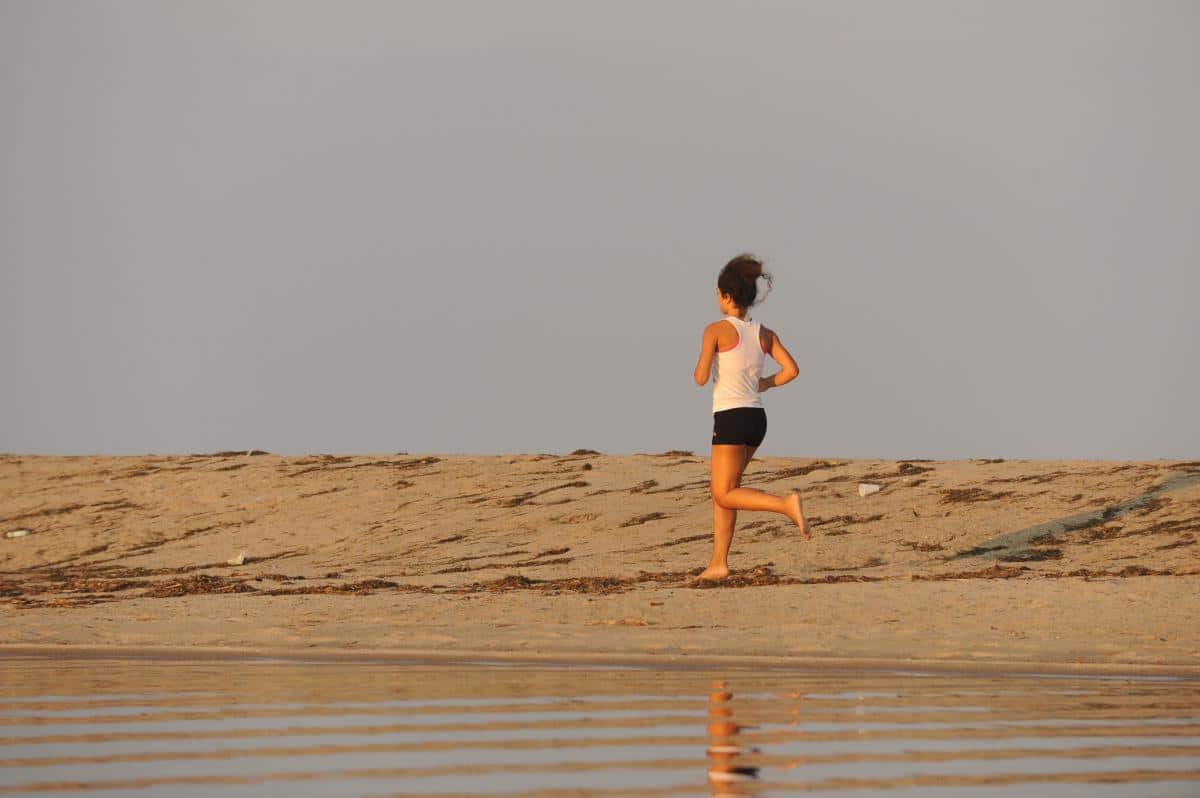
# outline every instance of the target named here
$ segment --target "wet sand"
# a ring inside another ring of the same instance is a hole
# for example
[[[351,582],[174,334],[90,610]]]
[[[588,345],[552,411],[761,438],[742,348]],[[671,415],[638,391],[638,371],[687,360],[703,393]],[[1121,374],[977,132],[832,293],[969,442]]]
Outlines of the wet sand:
[[[918,664],[1016,669],[1070,668],[1200,673],[1200,461],[896,461],[769,457],[750,464],[743,484],[776,492],[800,490],[815,540],[806,543],[782,517],[743,512],[733,547],[730,579],[718,584],[696,583],[712,545],[706,459],[683,452],[612,457],[581,449],[572,455],[468,456],[417,455],[284,457],[258,453],[129,457],[0,456],[0,647],[214,651],[306,655],[326,653],[613,660]],[[859,497],[858,482],[879,483],[881,492]]]

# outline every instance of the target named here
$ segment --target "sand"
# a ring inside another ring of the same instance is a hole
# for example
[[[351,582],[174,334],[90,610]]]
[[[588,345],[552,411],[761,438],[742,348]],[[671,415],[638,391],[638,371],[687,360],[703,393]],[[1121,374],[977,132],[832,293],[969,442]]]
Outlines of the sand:
[[[774,492],[801,491],[814,539],[807,543],[782,516],[743,512],[730,558],[733,575],[721,584],[695,582],[711,551],[711,513],[707,459],[684,451],[619,457],[581,450],[570,455],[466,456],[423,455],[279,456],[262,453],[121,457],[0,455],[0,646],[8,650],[211,652],[281,656],[430,656],[678,663],[700,662],[922,666],[1200,673],[1200,461],[895,461],[828,458],[763,458],[749,465],[743,484]],[[860,497],[859,482],[880,484],[880,492]]]

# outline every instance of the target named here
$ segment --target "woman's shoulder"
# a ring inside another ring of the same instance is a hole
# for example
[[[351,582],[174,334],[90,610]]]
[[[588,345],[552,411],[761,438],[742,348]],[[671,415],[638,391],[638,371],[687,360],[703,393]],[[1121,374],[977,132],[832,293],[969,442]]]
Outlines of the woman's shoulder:
[[[764,353],[770,352],[773,346],[775,334],[772,330],[765,325],[760,323],[759,330],[759,335],[760,347]]]
[[[726,331],[732,331],[736,332],[737,328],[728,318],[722,318],[707,324],[705,328],[705,333],[720,334]]]
[[[734,325],[726,319],[722,318],[707,325],[705,329],[705,335],[715,339],[719,351],[725,351],[737,345],[740,338],[740,333]]]

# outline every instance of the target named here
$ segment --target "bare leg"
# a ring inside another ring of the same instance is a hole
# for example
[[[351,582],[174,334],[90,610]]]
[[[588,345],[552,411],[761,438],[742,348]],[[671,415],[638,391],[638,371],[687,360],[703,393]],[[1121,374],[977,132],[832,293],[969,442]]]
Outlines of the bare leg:
[[[754,489],[739,486],[740,470],[745,466],[741,461],[743,446],[729,445],[713,445],[711,458],[712,468],[711,485],[713,500],[719,505],[727,509],[777,512],[788,517],[795,523],[806,538],[811,539],[804,516],[799,493],[793,493],[783,498]]]
[[[733,536],[737,517],[737,511],[723,507],[713,500],[713,519],[714,539],[713,552],[708,566],[698,578],[705,579],[721,579],[729,574],[727,559]],[[742,446],[743,452],[741,464],[737,474],[736,482],[739,486],[745,468],[753,457],[757,447]]]

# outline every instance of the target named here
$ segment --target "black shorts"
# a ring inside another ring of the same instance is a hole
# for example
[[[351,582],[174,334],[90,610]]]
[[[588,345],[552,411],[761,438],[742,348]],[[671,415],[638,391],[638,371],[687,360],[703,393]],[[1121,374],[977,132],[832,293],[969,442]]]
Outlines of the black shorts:
[[[714,423],[712,445],[745,445],[756,447],[761,444],[765,436],[767,425],[765,410],[760,407],[739,407],[713,413]]]

